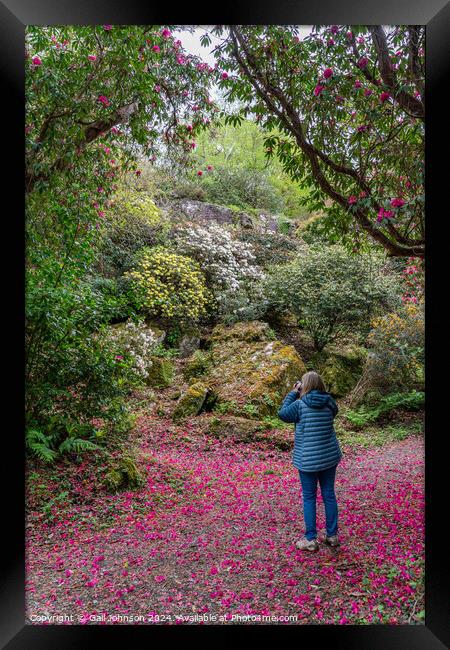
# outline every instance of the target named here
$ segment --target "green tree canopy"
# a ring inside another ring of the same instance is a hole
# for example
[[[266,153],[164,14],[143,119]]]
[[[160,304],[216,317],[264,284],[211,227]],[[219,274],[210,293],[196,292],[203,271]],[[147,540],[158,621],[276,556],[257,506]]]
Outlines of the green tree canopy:
[[[239,102],[239,109],[227,118],[233,121],[252,115],[268,132],[265,142],[268,156],[277,156],[290,176],[312,189],[307,198],[313,208],[329,212],[355,231],[362,229],[394,256],[424,256],[425,247],[424,228],[424,28],[420,26],[395,26],[386,30],[380,26],[335,26],[314,28],[310,35],[300,40],[298,28],[289,26],[216,26],[212,31],[223,40],[214,50],[218,65],[217,81],[230,102]],[[272,135],[276,127],[283,135]]]

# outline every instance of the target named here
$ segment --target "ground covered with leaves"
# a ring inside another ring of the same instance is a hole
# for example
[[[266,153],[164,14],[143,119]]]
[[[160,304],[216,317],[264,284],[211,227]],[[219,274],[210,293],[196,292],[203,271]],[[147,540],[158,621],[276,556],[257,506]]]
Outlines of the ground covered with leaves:
[[[343,446],[344,457],[339,466],[336,479],[341,547],[336,550],[321,544],[319,552],[313,554],[296,550],[295,541],[303,535],[301,489],[297,470],[291,465],[291,453],[271,443],[271,434],[255,443],[237,443],[208,435],[208,416],[194,418],[178,426],[160,412],[140,410],[131,436],[133,451],[145,479],[140,489],[109,494],[97,487],[103,468],[87,457],[80,465],[65,462],[45,474],[33,473],[28,478],[27,554],[26,563],[27,622],[33,624],[210,624],[243,623],[318,624],[423,623],[424,499],[424,455],[422,435],[416,433],[380,446]],[[318,496],[318,530],[325,530],[324,509]],[[285,428],[272,437],[292,437],[291,428]],[[42,493],[53,496],[44,508],[40,506]]]

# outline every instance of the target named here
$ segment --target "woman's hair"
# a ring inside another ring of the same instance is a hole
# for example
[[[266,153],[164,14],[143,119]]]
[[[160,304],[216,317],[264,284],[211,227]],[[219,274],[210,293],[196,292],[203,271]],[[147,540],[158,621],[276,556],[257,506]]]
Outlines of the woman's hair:
[[[309,371],[303,375],[301,380],[302,384],[300,395],[301,397],[308,393],[312,390],[316,389],[321,391],[326,392],[326,389],[323,381],[321,377],[317,372],[313,371]]]

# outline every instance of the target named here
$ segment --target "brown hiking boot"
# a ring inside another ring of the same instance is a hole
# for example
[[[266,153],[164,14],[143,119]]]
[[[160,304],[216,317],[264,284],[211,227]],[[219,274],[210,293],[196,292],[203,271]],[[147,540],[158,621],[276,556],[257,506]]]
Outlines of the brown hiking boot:
[[[305,550],[314,552],[319,550],[319,545],[316,539],[310,540],[305,539],[307,538],[302,538],[302,539],[296,542],[295,544],[297,548],[301,550]]]
[[[336,547],[340,545],[340,542],[337,535],[335,535],[330,537],[326,536],[325,535],[324,542],[324,543],[332,547]]]

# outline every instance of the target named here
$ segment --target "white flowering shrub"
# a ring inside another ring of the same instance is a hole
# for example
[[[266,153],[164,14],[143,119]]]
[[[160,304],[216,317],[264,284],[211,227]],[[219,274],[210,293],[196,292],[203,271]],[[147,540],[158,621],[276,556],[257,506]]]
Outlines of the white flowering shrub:
[[[142,321],[135,322],[129,319],[124,326],[116,327],[111,327],[105,332],[104,341],[115,355],[115,358],[119,361],[125,356],[131,359],[133,368],[140,377],[144,379],[149,375],[148,370],[152,363],[150,357],[157,343],[157,335]]]
[[[264,279],[264,274],[262,270],[256,263],[256,258],[251,244],[234,239],[231,233],[222,226],[216,223],[212,223],[204,226],[195,224],[180,227],[174,231],[175,244],[179,251],[193,258],[198,262],[210,285],[215,295],[216,300],[220,302],[224,290],[238,291],[243,281]]]

